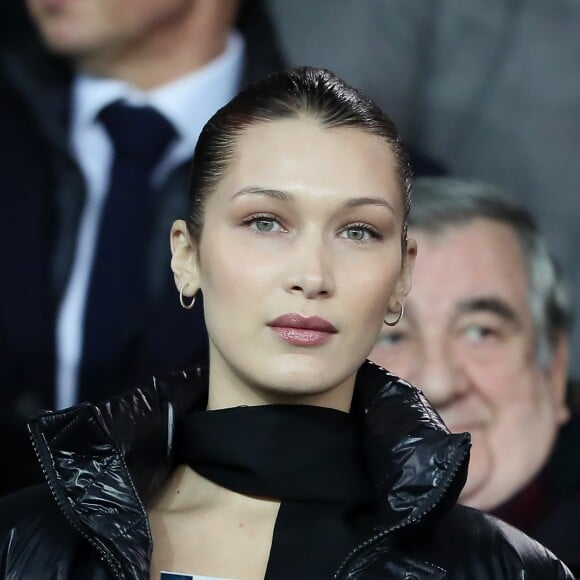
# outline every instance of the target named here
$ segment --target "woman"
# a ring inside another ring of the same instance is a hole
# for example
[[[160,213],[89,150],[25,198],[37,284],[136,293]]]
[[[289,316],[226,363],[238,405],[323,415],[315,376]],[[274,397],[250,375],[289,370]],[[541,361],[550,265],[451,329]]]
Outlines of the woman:
[[[30,422],[32,437],[49,486],[12,496],[1,505],[4,578],[170,578],[169,573],[216,578],[466,578],[569,578],[567,571],[551,554],[516,531],[472,510],[453,506],[466,477],[469,435],[451,435],[417,390],[366,360],[384,321],[395,324],[402,315],[415,255],[415,243],[405,237],[410,187],[406,159],[393,124],[375,105],[327,71],[300,68],[274,75],[242,92],[208,122],[199,140],[193,163],[190,218],[174,224],[171,232],[172,266],[181,305],[190,308],[201,290],[210,343],[208,369],[203,365],[107,402],[43,415]]]

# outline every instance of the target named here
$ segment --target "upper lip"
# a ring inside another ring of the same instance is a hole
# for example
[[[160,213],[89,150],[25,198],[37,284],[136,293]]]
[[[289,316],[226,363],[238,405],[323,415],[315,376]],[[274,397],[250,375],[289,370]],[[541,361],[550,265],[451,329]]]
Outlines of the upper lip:
[[[296,313],[292,313],[282,315],[269,322],[267,326],[294,328],[304,329],[330,333],[336,333],[337,329],[328,321],[322,318],[315,316],[310,316],[306,317]]]

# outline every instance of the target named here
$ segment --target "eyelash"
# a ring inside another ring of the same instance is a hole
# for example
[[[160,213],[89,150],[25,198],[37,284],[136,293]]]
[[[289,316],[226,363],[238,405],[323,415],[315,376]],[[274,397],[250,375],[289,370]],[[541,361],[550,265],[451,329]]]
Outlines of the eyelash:
[[[377,240],[382,240],[385,238],[380,231],[366,223],[353,223],[347,225],[341,229],[341,232],[351,229],[358,229],[363,231],[369,234],[372,239]]]
[[[267,221],[271,221],[277,223],[281,228],[286,229],[279,218],[274,215],[265,213],[260,213],[258,214],[253,214],[245,218],[241,221],[241,225],[248,226],[252,225],[252,224],[261,220]]]
[[[359,222],[355,222],[342,227],[339,233],[342,233],[350,229],[357,230],[357,229],[369,234],[370,238],[374,240],[383,240],[384,238],[380,231],[366,223]],[[264,213],[260,213],[258,214],[253,214],[242,220],[241,224],[245,226],[249,226],[258,221],[263,220],[270,220],[278,224],[282,229],[286,229],[279,218],[272,214]],[[370,240],[351,240],[360,243],[368,242]]]

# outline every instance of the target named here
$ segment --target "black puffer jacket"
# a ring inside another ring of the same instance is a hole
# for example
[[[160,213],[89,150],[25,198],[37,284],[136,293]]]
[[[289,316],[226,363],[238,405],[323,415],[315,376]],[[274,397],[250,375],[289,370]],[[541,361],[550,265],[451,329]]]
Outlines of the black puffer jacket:
[[[175,422],[192,408],[205,405],[206,373],[199,368],[164,381],[153,380],[152,384],[97,406],[88,404],[55,413],[46,413],[30,422],[30,430],[48,485],[29,489],[4,499],[0,506],[0,577],[8,579],[148,579],[152,541],[144,505],[172,469],[172,447]],[[373,474],[383,492],[380,522],[373,536],[345,557],[334,578],[347,579],[512,579],[543,580],[573,578],[566,568],[542,546],[492,517],[454,504],[466,477],[470,443],[468,434],[451,435],[417,389],[367,362],[359,371],[353,409],[364,424],[365,450]]]

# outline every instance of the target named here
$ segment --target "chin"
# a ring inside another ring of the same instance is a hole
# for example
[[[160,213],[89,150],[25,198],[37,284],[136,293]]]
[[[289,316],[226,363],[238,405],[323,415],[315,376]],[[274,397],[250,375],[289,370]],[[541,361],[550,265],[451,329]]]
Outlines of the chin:
[[[498,507],[510,498],[514,494],[516,490],[511,488],[502,490],[498,486],[497,482],[491,482],[487,474],[483,474],[477,481],[469,477],[467,482],[459,498],[460,503],[469,507],[484,511],[491,511]]]
[[[468,482],[463,489],[459,497],[459,502],[464,505],[470,507],[477,509],[484,509],[482,506],[478,496],[479,489],[472,489]]]
[[[42,31],[42,37],[44,42],[50,50],[59,55],[73,58],[73,59],[83,54],[87,49],[86,44],[86,40],[79,37],[75,34],[71,34],[68,30],[61,30],[60,27],[51,27]]]
[[[273,379],[270,383],[261,387],[261,390],[271,395],[287,398],[298,398],[312,396],[322,395],[332,390],[333,386],[326,383],[322,384],[306,380],[289,379],[286,377],[279,380]]]
[[[277,372],[269,373],[269,376],[262,376],[259,381],[254,382],[254,389],[261,391],[266,399],[274,403],[286,403],[290,404],[295,403],[299,404],[303,403],[307,403],[309,399],[316,398],[323,400],[333,393],[337,387],[335,383],[329,381],[328,377],[322,377],[306,369],[298,369],[294,368],[291,372],[286,372],[282,369],[277,369]]]
[[[478,509],[488,509],[494,506],[484,505],[488,503],[489,487],[490,472],[491,466],[487,465],[477,465],[478,462],[470,461],[467,481],[460,495],[459,500],[462,504]]]
[[[98,35],[93,34],[95,31],[82,26],[63,17],[57,21],[48,22],[42,23],[39,27],[42,39],[49,49],[61,56],[69,57],[73,59],[84,58],[96,49],[99,43]]]

